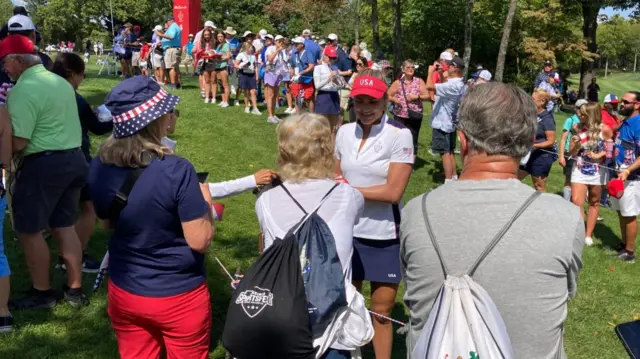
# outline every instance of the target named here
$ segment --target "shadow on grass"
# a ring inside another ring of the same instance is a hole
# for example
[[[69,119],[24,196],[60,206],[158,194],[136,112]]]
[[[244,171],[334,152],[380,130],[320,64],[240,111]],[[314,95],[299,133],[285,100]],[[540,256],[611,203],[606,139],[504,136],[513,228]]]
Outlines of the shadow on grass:
[[[621,239],[612,231],[610,227],[600,223],[597,223],[594,231],[595,237],[601,240],[601,245],[599,242],[596,246],[597,248],[604,249],[610,249],[615,248],[621,243]]]

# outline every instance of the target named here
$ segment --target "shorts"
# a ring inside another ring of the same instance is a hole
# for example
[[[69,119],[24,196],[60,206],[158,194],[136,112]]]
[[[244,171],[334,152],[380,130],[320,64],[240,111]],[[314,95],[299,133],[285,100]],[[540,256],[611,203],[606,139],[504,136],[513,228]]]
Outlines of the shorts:
[[[257,88],[257,83],[255,75],[255,73],[250,74],[246,74],[242,72],[239,72],[238,88],[240,89],[247,90],[256,90]]]
[[[63,228],[72,226],[75,222],[80,200],[80,193],[86,182],[88,171],[88,165],[82,152],[79,148],[65,151],[50,151],[29,155],[24,157],[22,166],[17,173],[13,187],[12,202],[15,231],[19,233],[37,233],[49,228]]]
[[[318,91],[316,99],[316,103],[314,108],[314,112],[318,114],[327,115],[340,115],[340,98],[338,92],[334,91]]]
[[[272,72],[265,72],[264,79],[264,83],[266,86],[275,87],[279,87],[281,82],[281,77]]]
[[[153,55],[152,53],[152,64],[153,68],[164,68],[163,61],[163,55],[158,54],[154,53]]]
[[[322,359],[351,359],[351,354],[349,351],[330,348],[328,348],[326,352],[319,358]]]
[[[625,181],[624,186],[624,194],[619,200],[614,197],[610,197],[611,205],[612,209],[620,212],[621,216],[626,217],[635,217],[640,215],[640,181]]]
[[[453,153],[455,149],[457,140],[455,131],[450,133],[445,132],[441,130],[434,128],[432,134],[432,142],[431,147],[433,152],[440,154]]]
[[[563,173],[566,179],[570,181],[571,180],[572,170],[575,160],[568,152],[565,152],[564,156],[565,156],[566,165],[563,169]]]
[[[182,65],[188,66],[192,66],[193,64],[193,56],[191,55],[186,55],[182,60]]]
[[[165,49],[164,56],[164,68],[167,69],[179,69],[179,67],[181,60],[181,48],[177,48],[173,47],[175,48],[169,48]]]
[[[529,160],[526,165],[522,166],[521,165],[521,169],[529,173],[533,177],[548,177],[549,174],[554,161],[555,161],[555,155],[547,153],[540,151],[532,151]]]
[[[582,173],[578,166],[574,164],[571,177],[571,183],[575,183],[580,184],[596,186],[602,186],[606,185],[607,177],[607,169],[600,167],[597,173],[593,175],[589,175]]]
[[[137,52],[133,52],[132,55],[132,66],[137,67],[141,66],[140,65],[140,53],[139,51]]]
[[[346,89],[342,89],[341,91],[340,89],[340,108],[345,111],[349,110],[348,109],[349,102],[351,90]]]
[[[399,239],[383,240],[373,240],[354,237],[353,243],[352,272],[352,280],[360,281],[364,280],[372,282],[396,284],[400,283],[402,279],[400,260],[400,243]]]
[[[89,185],[87,182],[82,188],[80,192],[80,202],[86,202],[91,201],[91,199]]]
[[[6,197],[3,196],[0,200],[0,277],[9,276],[11,273],[8,260],[4,252],[4,226],[5,212],[7,204]]]
[[[292,83],[291,86],[291,91],[293,96],[296,97],[300,96],[301,92],[305,101],[308,101],[313,99],[314,91],[314,87],[313,83]]]

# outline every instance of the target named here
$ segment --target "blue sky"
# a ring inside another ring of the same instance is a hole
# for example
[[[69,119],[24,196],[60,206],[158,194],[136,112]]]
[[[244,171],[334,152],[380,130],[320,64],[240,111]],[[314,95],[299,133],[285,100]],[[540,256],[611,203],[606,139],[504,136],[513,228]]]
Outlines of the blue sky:
[[[623,16],[624,17],[629,17],[630,15],[633,11],[632,9],[628,10],[614,10],[613,8],[609,7],[608,7],[601,10],[600,13],[607,14],[605,15],[611,16],[615,14],[619,14]]]

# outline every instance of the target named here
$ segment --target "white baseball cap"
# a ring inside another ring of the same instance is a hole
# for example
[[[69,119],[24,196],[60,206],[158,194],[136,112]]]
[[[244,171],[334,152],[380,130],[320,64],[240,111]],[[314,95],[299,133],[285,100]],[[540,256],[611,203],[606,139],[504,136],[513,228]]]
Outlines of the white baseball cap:
[[[27,16],[18,14],[20,15],[15,15],[10,18],[7,23],[9,32],[28,31],[35,30],[35,27],[31,19]]]
[[[267,30],[263,29],[262,28],[259,32],[259,36],[264,39],[264,37],[268,34]]]
[[[578,108],[582,107],[583,105],[588,104],[588,101],[584,99],[578,99],[575,103],[575,107]]]
[[[291,42],[295,44],[303,44],[305,43],[305,39],[301,37],[298,36],[298,37],[293,38]]]
[[[453,57],[450,52],[446,51],[445,51],[440,54],[440,59],[446,61],[452,61],[453,59]]]
[[[268,38],[272,40],[275,38],[270,34],[266,34],[262,37],[265,39]]]
[[[157,25],[155,26],[153,31],[163,31],[163,27],[161,25]]]
[[[487,81],[491,81],[492,75],[488,70],[483,70],[479,73],[478,78],[481,78]]]
[[[311,35],[312,33],[313,32],[309,29],[305,29],[304,31],[303,29],[302,35]]]
[[[324,40],[320,40],[318,43],[318,45],[322,46],[326,44],[326,41]]]
[[[254,35],[254,33],[250,31],[245,31],[242,36],[242,38],[244,38],[248,36],[249,35]]]
[[[276,35],[274,40],[277,41],[282,40],[280,39],[284,39],[285,38],[281,35]]]
[[[212,21],[206,21],[204,25],[204,27],[211,27],[215,29],[216,29],[216,27]]]
[[[338,40],[338,36],[336,34],[332,33],[328,35],[327,38],[328,39],[332,41],[336,41]]]

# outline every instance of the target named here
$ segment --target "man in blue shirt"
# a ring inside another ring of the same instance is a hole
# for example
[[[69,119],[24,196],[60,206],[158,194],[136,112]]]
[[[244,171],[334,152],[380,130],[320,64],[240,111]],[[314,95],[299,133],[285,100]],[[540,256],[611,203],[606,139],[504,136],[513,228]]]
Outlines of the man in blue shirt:
[[[319,46],[311,37],[312,33],[310,29],[305,29],[302,34],[302,36],[304,39],[305,50],[310,53],[315,64],[321,60],[322,56],[321,50]]]
[[[181,61],[181,29],[175,21],[174,16],[169,16],[167,21],[165,24],[165,32],[156,32],[158,37],[162,38],[162,48],[164,52],[164,58],[165,70],[169,71],[169,76],[170,82],[169,89],[173,89],[180,88],[180,70],[179,66]]]
[[[640,213],[640,92],[632,91],[625,94],[621,101],[620,115],[626,117],[619,129],[619,133],[616,139],[614,153],[617,167],[620,171],[618,178],[624,182],[624,192],[621,198],[611,198],[612,209],[618,211],[622,237],[622,242],[619,247],[618,258],[623,261],[635,263],[635,241],[638,230],[637,217]]]
[[[305,39],[301,37],[297,37],[291,40],[297,52],[291,56],[290,65],[290,74],[292,82],[291,88],[292,94],[296,99],[296,110],[299,114],[305,102],[308,103],[309,111],[313,113],[315,104],[314,95],[313,73],[316,62],[313,54],[306,50],[305,45]]]
[[[192,55],[194,44],[194,36],[193,34],[189,34],[187,43],[183,48],[183,52],[184,56],[182,62],[185,68],[185,72],[189,75],[189,68],[193,68],[195,65],[193,59],[193,53]],[[195,75],[195,68],[194,70],[194,77]]]
[[[553,64],[551,61],[547,60],[546,62],[545,60],[543,71],[540,72],[535,81],[534,88],[538,88],[542,82],[547,82],[549,77],[553,77],[555,76],[555,72],[553,70]]]

